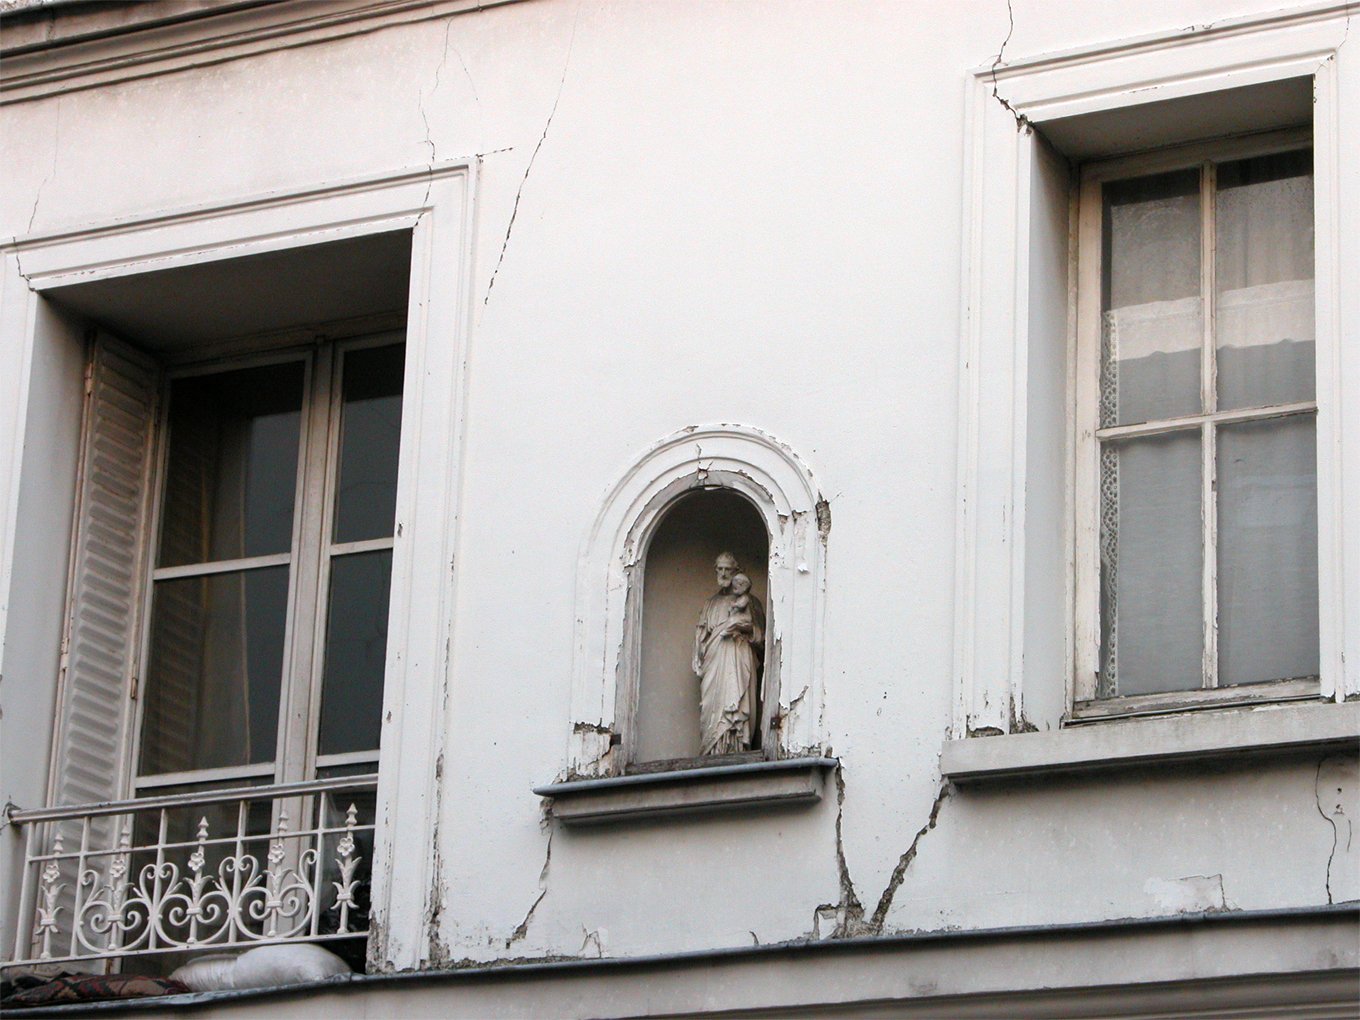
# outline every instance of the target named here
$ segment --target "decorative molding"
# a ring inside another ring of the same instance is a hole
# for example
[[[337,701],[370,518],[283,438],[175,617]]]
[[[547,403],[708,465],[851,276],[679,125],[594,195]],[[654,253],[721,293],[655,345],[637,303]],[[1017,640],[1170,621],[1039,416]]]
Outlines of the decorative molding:
[[[1311,704],[1191,712],[1165,716],[1105,721],[1056,731],[946,740],[941,757],[941,776],[958,783],[1033,776],[1060,775],[1114,768],[1173,764],[1265,754],[1308,754],[1312,760],[1334,751],[1360,751],[1360,701],[1347,704]]]
[[[789,446],[750,426],[724,424],[687,427],[657,442],[633,464],[609,490],[583,544],[578,570],[569,776],[584,778],[610,774],[615,768],[615,734],[626,739],[629,720],[618,711],[632,703],[640,656],[641,584],[646,548],[655,527],[675,500],[696,488],[725,488],[746,496],[761,515],[770,539],[767,613],[770,623],[765,681],[770,707],[778,705],[778,737],[767,753],[783,757],[822,753],[821,651],[826,548],[831,516],[810,471]]]
[[[565,782],[536,787],[533,792],[549,800],[551,816],[566,824],[589,824],[707,812],[755,809],[814,803],[822,798],[826,771],[838,767],[837,759],[818,757],[775,760]]]
[[[332,0],[324,4],[307,2],[236,5],[197,16],[90,33],[50,45],[23,44],[6,47],[0,78],[0,105],[19,102],[230,61],[280,49],[309,45],[397,26],[485,10],[523,0]]]

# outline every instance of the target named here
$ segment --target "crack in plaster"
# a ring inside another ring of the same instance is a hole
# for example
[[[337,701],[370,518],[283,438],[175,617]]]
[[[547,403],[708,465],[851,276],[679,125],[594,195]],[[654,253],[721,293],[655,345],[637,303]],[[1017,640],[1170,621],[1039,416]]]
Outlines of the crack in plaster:
[[[843,811],[845,795],[845,783],[842,769],[838,767],[834,772],[837,794],[837,812],[835,824],[836,853],[840,890],[840,901],[834,905],[837,912],[837,925],[831,937],[838,938],[861,933],[863,922],[863,907],[855,892],[844,850],[843,833]]]
[[[908,848],[900,857],[890,877],[888,884],[880,898],[868,925],[875,934],[881,932],[893,899],[905,878],[906,872],[918,853],[919,845],[924,836],[936,827],[941,808],[953,791],[948,782],[942,784],[933,803],[927,822],[917,832]]]
[[[540,890],[523,919],[504,943],[507,950],[517,941],[524,939],[527,935],[530,924],[538,907],[548,892],[547,882],[551,859],[553,831],[550,827],[548,831],[548,837],[545,858],[539,877],[539,886]]]
[[[426,189],[421,204],[423,208],[428,205],[437,159],[437,148],[432,136],[432,132],[425,105],[425,94],[423,90],[417,94],[418,111],[424,125],[425,133],[422,144],[428,146],[430,150]],[[428,94],[432,97],[437,90],[442,69],[448,58],[449,31],[452,25],[451,17],[446,26],[443,52],[434,72],[434,82]],[[420,215],[425,216],[423,211]]]
[[[585,956],[586,948],[593,943],[595,948],[595,958],[600,959],[604,958],[604,953],[600,934],[600,930],[589,930],[582,924],[582,930],[584,934],[583,942],[577,954],[578,958]]]
[[[43,192],[47,184],[56,176],[60,149],[62,97],[58,95],[54,119],[52,156],[50,169],[36,189],[25,233],[32,234]],[[14,252],[16,267],[21,278],[28,282],[22,266],[22,252],[20,247],[16,246]]]
[[[911,864],[918,854],[921,841],[927,833],[936,827],[942,806],[952,793],[952,787],[947,781],[942,783],[933,803],[927,821],[916,833],[906,851],[900,856],[871,916],[866,921],[864,908],[856,893],[850,875],[843,842],[843,816],[845,785],[842,770],[838,767],[835,773],[837,795],[837,812],[835,828],[837,865],[840,884],[840,898],[838,904],[823,903],[814,908],[812,938],[819,938],[822,917],[834,914],[837,923],[829,938],[836,939],[877,935],[883,932],[888,912]]]
[[[1334,63],[1339,52],[1348,40],[1350,30],[1352,15],[1355,9],[1355,5],[1348,4],[1345,9],[1345,18],[1342,37],[1333,51],[1326,56],[1319,64],[1314,74],[1321,71],[1329,62]],[[1316,103],[1316,94],[1313,101]]]
[[[1002,65],[1004,52],[1014,32],[1014,14],[1011,0],[1007,0],[1008,32],[991,67],[992,95],[1016,120],[1017,131],[1030,127],[1028,119],[1022,114],[1014,109],[1007,99],[1001,96],[999,92],[997,72]]]
[[[556,94],[539,139],[529,158],[514,199],[511,212],[497,261],[490,276],[483,302],[483,307],[487,305],[495,281],[502,266],[517,216],[518,209],[524,189],[538,155],[546,139],[558,107],[569,69],[579,20],[581,7],[578,3],[563,69]]]
[[[1323,770],[1329,763],[1338,760],[1334,758],[1324,758],[1319,761],[1316,771],[1314,788],[1316,808],[1319,814],[1332,828],[1332,843],[1329,852],[1325,871],[1324,882],[1328,905],[1335,903],[1332,888],[1332,871],[1336,855],[1341,843],[1341,831],[1336,820],[1337,815],[1345,817],[1344,809],[1338,801],[1330,814],[1323,806]],[[1350,852],[1353,836],[1353,825],[1349,818],[1345,818],[1346,824],[1345,852]],[[1336,791],[1338,798],[1343,794],[1343,787],[1338,785]]]

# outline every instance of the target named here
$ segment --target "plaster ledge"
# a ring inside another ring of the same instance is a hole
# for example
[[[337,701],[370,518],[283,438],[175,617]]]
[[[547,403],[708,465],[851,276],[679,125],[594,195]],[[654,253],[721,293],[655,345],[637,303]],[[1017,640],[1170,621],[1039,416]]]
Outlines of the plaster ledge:
[[[942,776],[957,783],[1025,776],[1076,772],[1135,765],[1150,765],[1267,753],[1316,752],[1360,749],[1360,702],[1275,705],[1191,712],[1170,716],[1100,721],[1053,731],[946,740],[941,757]]]
[[[533,788],[533,793],[551,800],[551,815],[565,824],[592,824],[695,812],[772,807],[820,801],[827,771],[838,766],[838,759],[822,757],[803,757],[776,761],[764,761],[562,782]]]

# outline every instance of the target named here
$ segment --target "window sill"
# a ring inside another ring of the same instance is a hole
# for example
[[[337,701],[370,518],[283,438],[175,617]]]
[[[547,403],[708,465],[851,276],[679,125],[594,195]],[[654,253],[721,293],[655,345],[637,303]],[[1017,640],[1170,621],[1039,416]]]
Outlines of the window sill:
[[[592,824],[722,810],[761,808],[817,802],[822,796],[826,772],[839,764],[836,758],[806,757],[779,761],[765,761],[556,783],[534,788],[534,794],[551,799],[550,814],[564,824]]]
[[[1360,702],[1277,705],[1184,713],[1172,716],[1113,720],[1061,730],[945,741],[941,757],[942,776],[957,783],[1225,758],[1264,753],[1316,752],[1333,749],[1355,749],[1360,742]]]

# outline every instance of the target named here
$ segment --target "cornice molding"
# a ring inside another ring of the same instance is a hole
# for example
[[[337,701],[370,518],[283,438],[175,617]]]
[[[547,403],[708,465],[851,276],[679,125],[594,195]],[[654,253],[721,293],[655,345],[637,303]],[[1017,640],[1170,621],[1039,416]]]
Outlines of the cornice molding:
[[[1090,45],[975,67],[971,73],[975,78],[998,82],[1020,75],[1105,60],[1112,56],[1176,48],[1188,44],[1197,44],[1212,39],[1345,19],[1360,13],[1360,0],[1330,0],[1324,3],[1307,3],[1262,14],[1258,13],[1201,24],[1193,24],[1180,29],[1114,39]]]
[[[490,9],[525,0],[333,0],[325,5],[285,0],[281,2],[231,4],[202,14],[130,26],[110,25],[109,31],[91,31],[78,38],[54,38],[50,44],[17,46],[5,52],[0,71],[0,106],[244,58],[265,52],[313,44],[401,25]]]

